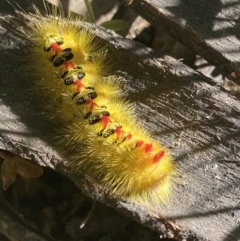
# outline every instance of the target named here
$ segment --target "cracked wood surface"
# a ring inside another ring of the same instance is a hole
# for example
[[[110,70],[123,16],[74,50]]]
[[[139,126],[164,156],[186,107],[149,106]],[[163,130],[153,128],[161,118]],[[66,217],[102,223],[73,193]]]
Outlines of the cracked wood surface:
[[[189,240],[235,241],[240,239],[240,227],[239,223],[240,215],[239,194],[240,170],[240,120],[240,105],[239,100],[225,92],[211,80],[169,57],[163,56],[141,45],[122,38],[111,32],[93,26],[91,28],[104,44],[108,44],[112,61],[116,61],[118,74],[124,77],[123,87],[129,100],[135,103],[137,113],[148,129],[153,135],[169,148],[174,156],[181,175],[172,197],[171,203],[160,210],[148,210],[137,205],[131,205],[107,192],[89,177],[76,173],[67,166],[67,157],[61,157],[51,140],[54,134],[51,128],[44,120],[37,98],[31,92],[32,81],[24,74],[22,57],[25,53],[26,44],[14,38],[8,31],[1,34],[1,56],[0,61],[2,68],[0,76],[1,85],[0,92],[0,148],[15,153],[40,164],[54,169],[69,177],[87,195],[118,210],[135,220],[159,232],[164,237],[174,237],[178,240]]]

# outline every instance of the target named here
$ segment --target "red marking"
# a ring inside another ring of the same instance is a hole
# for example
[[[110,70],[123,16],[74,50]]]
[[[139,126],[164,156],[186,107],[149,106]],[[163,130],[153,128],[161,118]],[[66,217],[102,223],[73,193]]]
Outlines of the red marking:
[[[105,129],[109,123],[112,123],[112,121],[109,116],[104,115],[101,119],[101,121],[103,129]]]
[[[69,61],[64,61],[63,65],[65,65],[66,70],[69,70],[69,68],[74,68],[75,66],[75,64],[73,62]]]
[[[136,147],[140,147],[145,143],[141,140],[137,140],[136,145]]]
[[[57,55],[60,53],[58,52],[62,52],[62,50],[60,46],[60,45],[55,42],[53,43],[51,43],[51,50],[55,52],[56,56]]]
[[[126,140],[128,140],[132,139],[132,134],[130,133],[126,136]]]
[[[120,139],[119,138],[124,132],[121,128],[123,127],[117,127],[115,130],[116,135],[116,139]]]
[[[165,151],[163,150],[161,151],[159,151],[153,158],[153,163],[157,163],[158,162],[164,157],[165,153]]]
[[[85,88],[85,86],[82,82],[81,79],[79,79],[73,83],[77,86],[77,91],[80,91],[82,89],[80,88]]]
[[[148,153],[152,151],[152,144],[147,144],[146,142],[145,147],[145,153]]]
[[[90,98],[86,100],[85,104],[90,105],[90,112],[91,110],[92,112],[93,108],[98,107],[97,103],[96,103]]]

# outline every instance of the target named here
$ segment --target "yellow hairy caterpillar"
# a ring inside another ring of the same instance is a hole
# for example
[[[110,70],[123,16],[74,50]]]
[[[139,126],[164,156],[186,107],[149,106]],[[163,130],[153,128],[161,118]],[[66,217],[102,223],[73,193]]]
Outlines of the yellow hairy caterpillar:
[[[131,202],[136,202],[146,205],[159,205],[167,200],[171,189],[175,174],[175,167],[167,149],[152,138],[139,121],[134,112],[132,105],[125,101],[117,78],[109,73],[109,63],[106,59],[107,50],[105,46],[100,46],[94,35],[85,28],[79,26],[79,21],[59,16],[51,17],[45,18],[39,15],[39,20],[35,22],[31,32],[31,42],[28,72],[36,82],[38,92],[44,108],[51,114],[51,119],[57,123],[60,137],[57,145],[62,149],[67,151],[68,159],[74,170],[86,173],[102,185],[107,190]]]

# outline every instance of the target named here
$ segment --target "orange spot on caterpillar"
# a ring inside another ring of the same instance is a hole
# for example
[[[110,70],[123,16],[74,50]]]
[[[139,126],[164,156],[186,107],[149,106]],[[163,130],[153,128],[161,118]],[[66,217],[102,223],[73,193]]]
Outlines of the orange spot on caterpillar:
[[[130,133],[126,136],[126,140],[128,140],[132,139],[132,134]]]
[[[136,143],[136,147],[141,147],[144,143],[144,141],[140,140],[139,139]]]
[[[165,153],[165,151],[163,150],[161,151],[159,151],[153,158],[153,163],[157,163],[158,162],[164,157]]]
[[[85,86],[82,82],[82,80],[78,79],[80,80],[75,81],[74,83],[77,87],[77,91],[80,91],[82,89],[80,88],[85,88]]]
[[[70,70],[68,69],[73,68],[75,67],[75,64],[71,61],[64,61],[63,65],[65,66],[66,70]]]
[[[149,144],[146,143],[145,146],[145,151],[144,149],[145,153],[148,153],[152,151],[152,144],[151,143]]]
[[[55,43],[51,43],[51,50],[55,52],[56,56],[57,55],[61,52],[62,52],[62,49],[58,43],[54,42]]]
[[[101,118],[101,121],[103,129],[105,129],[109,123],[112,123],[112,121],[110,117],[105,115]]]
[[[91,112],[95,107],[98,107],[98,104],[94,102],[91,98],[90,98],[86,100],[85,104],[89,105],[90,107],[89,108]]]
[[[120,136],[125,132],[121,129],[123,128],[119,126],[119,128],[118,126],[115,130],[117,140],[118,138],[119,140]]]

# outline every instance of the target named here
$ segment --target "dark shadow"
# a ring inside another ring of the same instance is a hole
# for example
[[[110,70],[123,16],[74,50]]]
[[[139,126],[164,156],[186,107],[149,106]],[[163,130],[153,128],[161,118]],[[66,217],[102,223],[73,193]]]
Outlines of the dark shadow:
[[[223,6],[222,5],[220,0],[203,1],[193,0],[180,0],[179,4],[177,6],[169,7],[166,8],[176,16],[176,18],[182,19],[186,20],[186,25],[193,29],[193,30],[201,32],[205,40],[206,39],[210,39],[214,36],[213,32],[214,22],[216,20],[216,16],[221,10]]]
[[[226,236],[223,241],[228,241],[233,239],[234,238],[236,240],[240,240],[240,226],[237,227],[231,231],[231,233]]]
[[[114,0],[113,1],[109,1],[107,2],[109,3],[105,4],[104,5],[102,0],[93,0],[92,2],[91,0],[91,4],[94,14],[95,14],[95,18],[97,19],[103,15],[104,14],[105,14],[113,9],[116,4],[118,4],[118,1]]]

